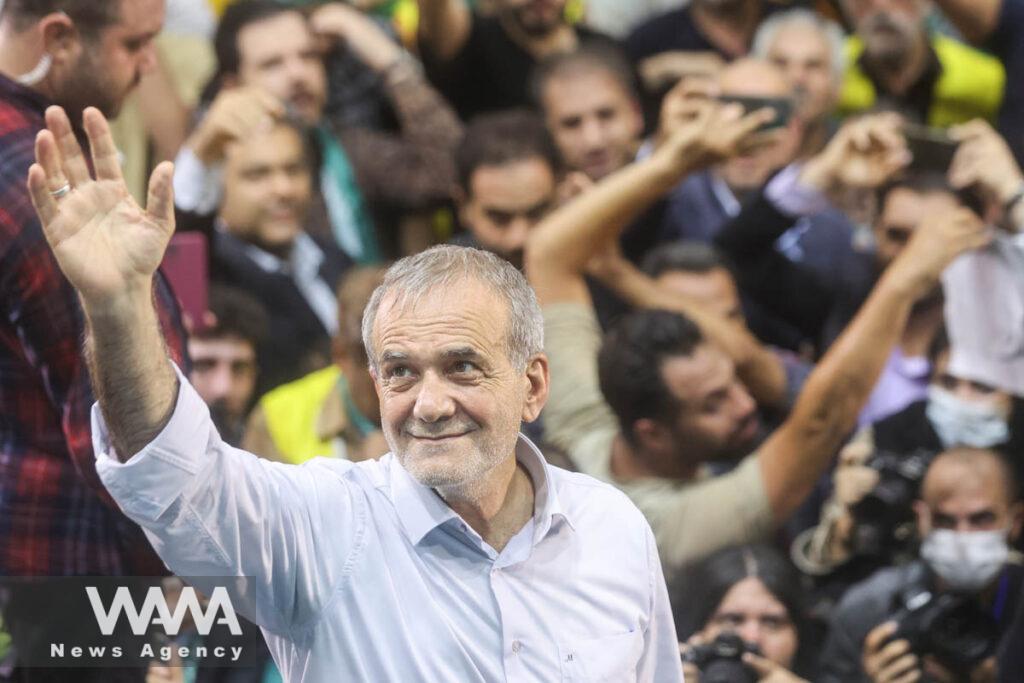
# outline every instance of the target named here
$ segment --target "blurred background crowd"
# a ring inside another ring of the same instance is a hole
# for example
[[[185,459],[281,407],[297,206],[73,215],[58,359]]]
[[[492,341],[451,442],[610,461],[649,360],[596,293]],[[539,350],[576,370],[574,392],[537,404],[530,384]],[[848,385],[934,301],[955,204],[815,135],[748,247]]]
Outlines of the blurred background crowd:
[[[362,310],[391,260],[446,242],[491,250],[525,270],[543,305],[553,394],[539,421],[523,428],[553,463],[621,487],[649,518],[669,584],[687,681],[1024,681],[1024,506],[1019,485],[1024,471],[1024,0],[349,0],[168,0],[160,32],[145,28],[164,3],[147,0],[0,0],[0,576],[142,575],[164,569],[140,531],[117,511],[96,477],[88,432],[92,390],[80,357],[81,315],[73,292],[54,266],[22,188],[32,151],[16,147],[16,134],[56,101],[77,118],[88,104],[110,116],[130,191],[142,202],[155,164],[173,159],[177,231],[161,273],[169,294],[164,330],[225,439],[265,458],[297,464],[318,456],[366,460],[387,452],[360,329]],[[122,680],[18,667],[18,639],[32,637],[10,592],[0,594],[0,680]],[[228,671],[182,662],[124,674],[129,681],[280,681],[268,656],[265,666]],[[83,48],[64,63],[25,46],[72,40]]]

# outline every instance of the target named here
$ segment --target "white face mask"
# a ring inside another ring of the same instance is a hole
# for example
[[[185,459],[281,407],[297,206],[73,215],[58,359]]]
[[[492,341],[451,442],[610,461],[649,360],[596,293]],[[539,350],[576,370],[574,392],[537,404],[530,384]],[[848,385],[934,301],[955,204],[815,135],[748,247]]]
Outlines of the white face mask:
[[[928,403],[926,409],[926,415],[944,447],[969,446],[979,448],[987,448],[1004,443],[1009,439],[1009,428],[1006,420],[994,405],[964,401],[946,389],[931,384],[928,388]]]
[[[20,76],[16,79],[19,84],[30,87],[34,86],[41,82],[48,74],[53,62],[52,56],[48,53],[44,53],[44,55],[32,70]]]
[[[1006,530],[960,532],[943,529],[930,531],[921,547],[920,554],[931,569],[955,591],[974,592],[981,590],[997,576],[1008,559],[1009,553]]]

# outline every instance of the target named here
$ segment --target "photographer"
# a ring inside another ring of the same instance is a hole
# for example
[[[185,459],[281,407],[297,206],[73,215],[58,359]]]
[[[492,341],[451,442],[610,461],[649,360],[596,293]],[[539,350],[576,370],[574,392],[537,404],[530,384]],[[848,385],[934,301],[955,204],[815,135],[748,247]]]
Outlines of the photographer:
[[[730,548],[719,552],[697,565],[670,589],[678,636],[688,642],[682,648],[686,681],[719,680],[739,681],[744,680],[777,683],[797,683],[804,680],[795,674],[794,670],[809,676],[806,665],[808,637],[811,624],[804,609],[799,575],[780,553],[769,546],[754,545]],[[689,589],[700,585],[701,591],[696,595]],[[729,645],[742,642],[742,647],[734,650]]]
[[[822,653],[820,682],[863,681],[882,683],[897,681],[997,680],[998,660],[1006,656],[1010,641],[1002,637],[1008,630],[1019,601],[1022,574],[1018,556],[1009,551],[1009,544],[1019,536],[1024,512],[1010,465],[993,450],[960,447],[940,453],[928,468],[915,509],[921,546],[918,559],[908,565],[883,569],[849,591],[833,615],[830,632]]]
[[[1021,452],[1024,447],[1024,400],[1003,390],[961,377],[950,371],[948,342],[941,334],[928,355],[934,369],[926,400],[913,403],[903,411],[863,428],[843,450],[833,477],[833,493],[822,509],[820,522],[800,535],[793,543],[793,559],[803,572],[818,576],[827,576],[831,589],[847,587],[886,565],[899,563],[900,555],[912,549],[898,538],[897,521],[909,520],[913,525],[912,501],[920,481],[920,475],[913,480],[912,459],[929,459],[942,450],[960,445],[982,448],[994,448],[1006,454]],[[898,501],[878,490],[882,481],[897,483],[896,479],[907,479],[901,490],[907,495]],[[884,514],[867,514],[863,501],[871,495],[890,500]],[[869,549],[861,541],[870,535],[875,541]]]

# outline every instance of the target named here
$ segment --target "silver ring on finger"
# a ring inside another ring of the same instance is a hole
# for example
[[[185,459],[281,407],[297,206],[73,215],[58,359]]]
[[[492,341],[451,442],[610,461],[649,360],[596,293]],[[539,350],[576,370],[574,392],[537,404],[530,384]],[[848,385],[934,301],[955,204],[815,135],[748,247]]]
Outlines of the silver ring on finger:
[[[51,196],[55,199],[59,199],[65,196],[71,191],[71,187],[70,182],[65,182],[61,187],[56,190],[50,192]]]

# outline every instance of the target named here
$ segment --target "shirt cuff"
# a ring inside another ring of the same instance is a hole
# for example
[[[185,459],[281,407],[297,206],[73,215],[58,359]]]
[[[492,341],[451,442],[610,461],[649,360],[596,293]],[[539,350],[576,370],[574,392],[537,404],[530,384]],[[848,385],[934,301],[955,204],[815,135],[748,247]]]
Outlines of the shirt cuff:
[[[220,166],[208,167],[199,159],[191,149],[184,146],[176,157],[173,181],[175,204],[178,209],[203,215],[209,215],[216,211],[220,202],[223,170]]]
[[[213,428],[207,407],[176,365],[171,361],[179,381],[179,390],[174,410],[168,423],[154,440],[125,462],[120,462],[111,444],[108,430],[98,404],[93,405],[91,415],[93,448],[96,455],[96,469],[103,484],[124,512],[137,521],[156,521],[187,488],[204,463],[212,441],[219,438]]]
[[[768,184],[765,189],[765,197],[780,212],[793,217],[807,216],[827,210],[831,206],[825,194],[814,188],[809,187],[800,183],[800,175],[803,168],[802,164],[791,164],[776,175]]]

